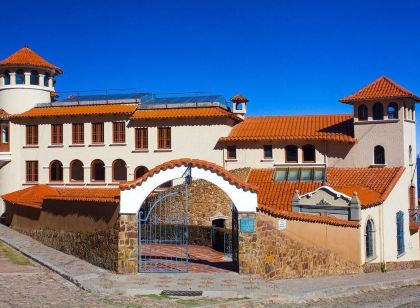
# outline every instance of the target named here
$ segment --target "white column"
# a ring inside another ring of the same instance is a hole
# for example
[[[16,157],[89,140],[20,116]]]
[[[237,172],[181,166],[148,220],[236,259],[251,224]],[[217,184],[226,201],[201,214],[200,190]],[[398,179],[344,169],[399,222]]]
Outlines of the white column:
[[[4,78],[3,74],[1,75],[0,76],[0,86],[4,86],[5,85],[4,82]]]
[[[53,88],[54,84],[53,86],[53,77],[50,77],[48,81],[48,87]]]
[[[70,167],[68,166],[63,166],[63,183],[67,183],[66,184],[70,183],[70,173],[69,175]]]
[[[15,72],[11,72],[10,75],[10,85],[16,85],[16,74]]]
[[[112,162],[111,165],[105,165],[105,183],[112,183],[113,179],[112,172]]]
[[[84,168],[84,183],[90,183],[91,181],[90,162],[88,165],[84,165],[83,170]]]
[[[39,74],[39,84],[40,86],[44,86],[44,82],[45,76],[44,74]]]
[[[26,85],[30,85],[30,77],[31,73],[30,72],[26,72],[24,73],[25,77],[25,83]]]

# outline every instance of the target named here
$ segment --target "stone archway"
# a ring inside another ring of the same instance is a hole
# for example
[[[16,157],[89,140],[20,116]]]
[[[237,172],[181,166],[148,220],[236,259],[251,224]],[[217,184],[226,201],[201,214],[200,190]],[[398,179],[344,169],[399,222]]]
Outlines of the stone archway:
[[[257,206],[257,195],[256,188],[223,168],[213,163],[201,160],[193,159],[181,159],[177,160],[169,161],[154,168],[138,179],[120,184],[120,222],[119,249],[118,272],[133,272],[137,265],[138,259],[142,256],[137,254],[137,236],[138,234],[137,215],[148,197],[156,188],[169,181],[176,180],[184,177],[187,172],[191,178],[204,180],[209,182],[220,188],[230,199],[234,205],[236,216],[240,213],[247,213],[247,215],[252,215],[256,212]]]

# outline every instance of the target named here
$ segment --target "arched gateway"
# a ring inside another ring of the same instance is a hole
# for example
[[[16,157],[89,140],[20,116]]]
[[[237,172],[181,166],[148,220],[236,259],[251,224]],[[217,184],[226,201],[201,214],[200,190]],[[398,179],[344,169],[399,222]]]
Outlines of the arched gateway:
[[[237,262],[238,226],[237,221],[239,213],[255,213],[257,206],[257,197],[256,188],[218,165],[202,160],[185,158],[166,162],[152,169],[136,180],[120,184],[120,215],[136,215],[138,219],[138,271],[143,272],[183,272],[188,271],[189,248],[189,241],[190,237],[188,215],[188,187],[192,179],[198,179],[205,180],[215,185],[225,192],[232,202],[232,217],[231,246],[230,251],[233,263]],[[155,189],[170,181],[177,181],[178,185],[162,192],[156,193]]]

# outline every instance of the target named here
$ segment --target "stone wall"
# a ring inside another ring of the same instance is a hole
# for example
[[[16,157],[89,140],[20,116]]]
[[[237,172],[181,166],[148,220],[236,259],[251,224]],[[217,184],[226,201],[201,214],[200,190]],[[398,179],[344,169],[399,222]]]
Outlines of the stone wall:
[[[277,228],[276,220],[272,217],[261,212],[255,213],[256,229],[254,233],[245,233],[239,232],[239,263],[240,273],[245,274],[258,274],[265,278],[271,279],[305,277],[312,277],[326,275],[334,275],[356,273],[360,273],[360,267],[353,263],[333,253],[329,250],[313,246],[303,244],[290,238]],[[245,214],[238,214],[242,216]]]
[[[229,197],[217,186],[204,180],[194,180],[189,186],[188,190],[189,194],[188,210],[189,216],[189,225],[202,226],[212,226],[212,218],[215,218],[220,215],[226,217],[225,227],[230,229],[232,220],[231,207],[232,203]],[[250,168],[242,168],[240,169],[231,170],[230,172],[243,179],[246,179],[250,171]]]
[[[117,222],[118,230],[118,245],[117,249],[118,253],[117,267],[116,269],[117,273],[126,274],[132,274],[138,272],[138,220],[137,215],[120,215]]]
[[[387,271],[391,271],[402,270],[420,268],[420,260],[416,260],[418,261],[407,261],[397,262],[375,263],[367,263],[363,264],[363,272],[368,273],[372,272]]]
[[[85,260],[93,264],[113,271],[116,269],[118,244],[117,239],[117,230],[115,229],[103,230],[95,232],[82,232],[60,231],[49,229],[41,229],[25,230],[17,227],[12,228],[35,239],[48,246],[68,254],[70,254]]]

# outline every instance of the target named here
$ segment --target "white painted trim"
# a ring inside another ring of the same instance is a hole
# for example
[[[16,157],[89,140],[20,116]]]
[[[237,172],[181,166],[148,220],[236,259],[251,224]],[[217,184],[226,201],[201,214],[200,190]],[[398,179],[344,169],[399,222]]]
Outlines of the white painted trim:
[[[120,197],[120,214],[137,214],[147,197],[159,186],[166,182],[180,178],[184,175],[187,170],[187,166],[181,165],[170,169],[162,170],[149,177],[139,185],[131,189],[121,190]],[[251,191],[247,191],[237,187],[226,180],[220,175],[209,170],[191,166],[191,174],[192,178],[205,180],[217,186],[227,194],[239,212],[250,212],[255,213],[257,208],[257,193]]]
[[[346,194],[339,192],[335,190],[329,186],[322,186],[311,192],[309,192],[303,195],[298,196],[300,199],[307,196],[310,197],[320,190],[323,189],[328,191],[336,195],[338,199],[342,197],[348,200],[349,201],[353,198],[351,197],[346,195]]]

